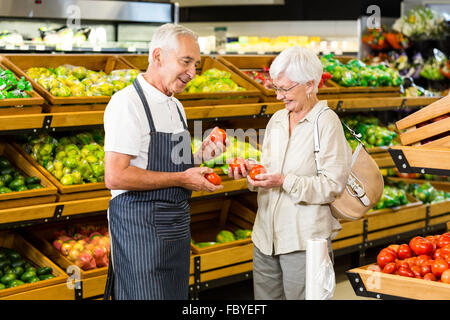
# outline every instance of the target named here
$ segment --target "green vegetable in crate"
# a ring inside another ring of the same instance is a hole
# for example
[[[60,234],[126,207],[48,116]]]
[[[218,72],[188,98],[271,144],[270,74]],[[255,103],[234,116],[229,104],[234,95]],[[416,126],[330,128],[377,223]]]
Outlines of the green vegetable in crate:
[[[231,79],[231,75],[229,72],[221,70],[214,68],[212,68],[207,70],[200,75],[196,75],[187,85],[183,92],[186,93],[213,92],[240,91],[245,91],[246,89],[238,85]]]
[[[197,248],[202,248],[211,246],[217,244],[217,242],[198,242],[200,243],[195,243],[195,246],[199,247]]]
[[[409,187],[412,191],[413,195],[418,199],[424,203],[436,203],[440,202],[445,201],[450,198],[450,193],[443,191],[435,189],[429,182],[426,182],[421,185],[417,184],[413,184]]]
[[[343,64],[339,60],[335,59],[333,54],[328,54],[321,57],[321,61],[325,71],[330,73],[332,75],[332,79],[340,85],[345,87],[362,86],[378,87],[381,86],[398,86],[404,83],[401,77],[397,72],[383,64],[377,66],[365,65],[362,61],[355,59],[350,60],[347,64]]]
[[[238,240],[245,239],[251,237],[252,230],[237,229],[235,232],[236,239]]]
[[[384,185],[383,192],[381,197],[377,204],[374,206],[374,210],[376,210],[386,208],[390,208],[398,206],[407,204],[408,202],[405,191],[401,189],[394,187]]]
[[[15,76],[11,71],[0,68],[0,99],[23,98],[29,97],[28,92],[32,91],[31,83],[22,76],[18,81]]]
[[[223,243],[232,241],[236,240],[234,235],[231,231],[227,230],[221,230],[216,236],[216,241],[219,243]]]

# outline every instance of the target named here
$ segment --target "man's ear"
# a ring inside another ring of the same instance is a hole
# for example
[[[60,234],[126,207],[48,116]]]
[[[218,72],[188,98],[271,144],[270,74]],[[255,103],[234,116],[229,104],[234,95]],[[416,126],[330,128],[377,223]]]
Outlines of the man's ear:
[[[153,64],[155,64],[159,66],[161,65],[162,51],[162,49],[160,48],[155,48],[153,51],[152,56]]]

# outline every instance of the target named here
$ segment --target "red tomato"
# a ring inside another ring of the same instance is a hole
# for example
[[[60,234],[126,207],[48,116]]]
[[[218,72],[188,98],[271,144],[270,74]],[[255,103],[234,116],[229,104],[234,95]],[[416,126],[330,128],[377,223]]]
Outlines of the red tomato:
[[[433,258],[434,260],[441,259],[446,259],[446,255],[445,254],[442,250],[443,249],[436,249],[433,254]]]
[[[216,173],[212,172],[213,173],[209,173],[205,174],[205,178],[210,182],[215,185],[220,185],[221,183],[221,178]]]
[[[241,171],[240,165],[243,164],[245,165],[245,159],[241,157],[236,157],[238,158],[234,158],[233,162],[229,164],[230,167],[232,171],[235,171],[236,167],[237,168],[239,173],[243,173]]]
[[[441,252],[445,255],[450,255],[450,244],[449,244],[447,245],[446,245],[440,248]]]
[[[435,260],[431,267],[432,272],[437,278],[440,277],[445,270],[449,269],[449,265],[446,261],[442,259],[437,259],[439,260]]]
[[[389,262],[391,263],[387,263],[384,267],[382,271],[383,273],[392,274],[396,271],[397,268],[395,263],[393,262]]]
[[[428,264],[424,264],[420,266],[420,273],[423,277],[424,276],[429,273],[431,273],[431,266]]]
[[[385,269],[384,268],[388,263],[395,262],[396,258],[394,254],[389,250],[383,250],[385,249],[381,250],[377,257],[377,262],[381,269]]]
[[[424,238],[420,237],[415,237],[410,241],[409,246],[416,255],[429,255],[432,253],[433,249],[434,248],[432,243]]]
[[[398,249],[397,252],[397,254],[398,258],[402,260],[407,259],[413,257],[413,253],[410,247],[406,244],[401,244]]]
[[[450,231],[439,236],[437,241],[437,245],[440,249],[441,248],[445,246],[450,244]]]
[[[425,262],[431,259],[431,257],[427,255],[421,255],[417,257],[416,262],[417,265],[422,266],[424,263]]]
[[[225,131],[224,130],[217,127],[215,127],[212,131],[210,135],[210,138],[212,142],[220,142],[225,143],[226,138],[227,136]]]
[[[410,267],[410,269],[414,274],[417,278],[418,275],[420,277],[422,275],[421,272],[421,267],[417,266],[418,265],[414,265]]]
[[[450,284],[450,269],[448,269],[444,271],[441,275],[441,281],[445,283]]]
[[[395,250],[394,249],[390,247],[385,247],[387,248],[383,248],[380,252],[380,253],[383,252],[388,252],[392,253],[397,259],[397,254]]]
[[[437,280],[433,273],[428,273],[424,275],[423,278],[425,280],[431,281],[435,281]]]
[[[398,270],[398,275],[408,277],[415,277],[415,275],[409,268],[401,267]]]
[[[398,251],[399,245],[397,244],[392,244],[387,247],[391,249],[397,254],[397,249]]]
[[[409,268],[409,264],[408,262],[403,260],[398,260],[398,258],[395,262],[398,270],[400,267]]]
[[[264,172],[264,166],[260,165],[256,165],[250,170],[249,175],[251,179],[256,180],[256,176]]]

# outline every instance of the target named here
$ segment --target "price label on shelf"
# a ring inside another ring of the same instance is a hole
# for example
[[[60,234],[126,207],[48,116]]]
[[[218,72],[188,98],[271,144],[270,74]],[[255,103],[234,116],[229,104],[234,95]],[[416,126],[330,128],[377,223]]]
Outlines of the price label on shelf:
[[[136,47],[128,47],[128,52],[135,52],[136,51]]]
[[[100,46],[94,46],[93,49],[94,52],[101,52],[102,51],[102,47]]]
[[[45,49],[45,45],[36,45],[36,50],[39,51],[44,51]]]
[[[15,48],[15,46],[10,44],[7,44],[5,47],[5,49],[10,50],[14,50]]]
[[[24,50],[27,51],[29,50],[29,46],[27,45],[21,45],[20,48],[20,50]]]

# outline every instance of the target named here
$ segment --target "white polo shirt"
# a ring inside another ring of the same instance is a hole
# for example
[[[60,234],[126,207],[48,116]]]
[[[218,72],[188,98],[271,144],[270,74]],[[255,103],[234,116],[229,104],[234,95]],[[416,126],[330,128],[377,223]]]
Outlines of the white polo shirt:
[[[147,168],[148,156],[148,149],[150,141],[150,128],[144,107],[136,90],[132,84],[113,95],[105,110],[104,115],[105,142],[104,147],[105,152],[111,151],[125,154],[133,156],[129,165],[145,169]],[[179,109],[186,122],[186,116],[182,104],[173,96],[169,97],[151,85],[144,79],[142,74],[139,74],[137,78],[147,100],[153,119],[156,131],[170,133],[177,133],[183,131],[184,128],[178,113],[177,108]],[[111,190],[112,198],[128,190]]]

